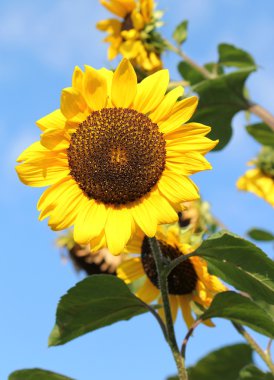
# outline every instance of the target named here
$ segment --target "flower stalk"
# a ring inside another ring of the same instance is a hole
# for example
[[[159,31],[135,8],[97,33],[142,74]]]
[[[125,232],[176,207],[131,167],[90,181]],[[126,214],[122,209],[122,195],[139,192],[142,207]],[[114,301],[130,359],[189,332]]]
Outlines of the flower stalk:
[[[178,347],[175,335],[174,328],[170,306],[169,301],[168,284],[167,279],[168,273],[167,268],[167,263],[165,259],[162,254],[160,247],[155,237],[149,238],[149,242],[156,266],[158,278],[160,292],[162,297],[166,323],[166,329],[167,333],[166,338],[172,352],[178,371],[178,376],[179,380],[188,380],[187,372],[186,372],[184,359],[181,355]]]
[[[232,322],[234,323],[232,323],[236,330],[242,335],[253,350],[257,352],[257,353],[265,363],[271,371],[273,375],[274,373],[274,363],[273,363],[269,354],[270,353],[265,352],[250,335],[244,328],[242,325]]]

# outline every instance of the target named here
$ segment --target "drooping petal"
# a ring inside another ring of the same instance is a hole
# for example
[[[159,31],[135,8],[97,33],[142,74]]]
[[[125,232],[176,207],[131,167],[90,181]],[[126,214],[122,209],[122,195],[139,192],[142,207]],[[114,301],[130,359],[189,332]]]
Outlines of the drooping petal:
[[[108,211],[106,207],[103,203],[96,202],[95,200],[91,199],[85,206],[80,209],[79,214],[75,222],[74,237],[75,241],[80,244],[88,244],[92,239],[97,237],[102,231],[105,226],[107,218]]]
[[[112,254],[116,255],[121,253],[123,250],[131,235],[132,217],[130,211],[122,207],[117,209],[110,207],[105,228],[105,232],[107,243],[108,248]]]
[[[151,283],[151,282],[147,277],[144,283],[141,287],[141,288],[137,290],[136,295],[139,298],[144,302],[148,304],[149,304],[155,300],[159,295],[159,289]]]
[[[194,323],[195,321],[191,312],[191,308],[190,304],[191,300],[191,295],[181,295],[181,296],[177,298],[179,299],[183,317],[187,325],[188,329],[190,329]]]
[[[136,280],[137,280],[143,276],[144,274],[143,266],[139,257],[138,258],[136,257],[137,258],[132,258],[124,261],[121,263],[117,269],[117,276],[123,280],[126,284],[129,284]]]

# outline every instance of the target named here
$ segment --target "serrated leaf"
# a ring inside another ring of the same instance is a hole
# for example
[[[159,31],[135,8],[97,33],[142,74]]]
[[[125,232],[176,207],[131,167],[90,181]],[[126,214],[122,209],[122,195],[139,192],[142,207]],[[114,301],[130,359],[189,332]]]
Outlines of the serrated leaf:
[[[214,150],[220,150],[224,148],[230,140],[232,133],[232,119],[238,112],[242,110],[246,111],[249,107],[249,103],[243,94],[245,83],[248,77],[255,69],[255,67],[245,68],[228,74],[224,74],[214,79],[204,80],[193,87],[193,90],[199,94],[199,100],[198,109],[193,118],[192,121],[203,123],[211,126],[212,130],[209,135],[213,139],[219,139],[219,143]]]
[[[249,365],[248,365],[241,370],[239,375],[238,380],[274,380],[274,376],[270,373],[265,373],[263,372],[255,366],[251,364]]]
[[[225,43],[221,43],[223,44],[219,44],[218,48],[219,56],[219,63],[220,63],[225,66],[230,67],[240,67],[238,68],[246,67],[255,66],[256,64],[252,56],[247,52],[233,45]]]
[[[189,380],[211,380],[216,379],[229,380],[233,380],[237,379],[240,370],[245,366],[253,362],[252,357],[252,350],[249,345],[243,344],[236,344],[231,346],[223,347],[210,353],[206,356],[200,360],[193,366],[188,369]]]
[[[180,45],[187,39],[187,35],[188,21],[186,20],[184,20],[176,27],[174,32],[173,33],[173,39]]]
[[[18,370],[9,375],[9,376],[8,380],[73,380],[73,379],[53,372],[37,368],[33,368],[35,369],[28,369]]]
[[[247,126],[246,128],[249,134],[257,141],[261,144],[263,145],[270,146],[274,149],[274,133],[272,129],[268,127],[265,123],[258,123]]]
[[[257,304],[250,299],[235,292],[229,291],[217,294],[210,306],[199,319],[205,320],[215,318],[217,317],[225,319],[247,326],[256,331],[273,339],[274,337],[274,323],[272,318]]]
[[[49,338],[49,345],[52,346],[60,345],[87,333],[122,320],[127,320],[148,311],[145,305],[134,295],[130,291],[123,281],[114,276],[106,275],[94,275],[84,279],[69,290],[67,294],[62,297],[58,305],[56,316],[56,323]]]
[[[201,246],[195,251],[195,255],[205,258],[208,263],[211,272],[222,279],[229,284],[240,290],[249,294],[252,298],[274,304],[274,264],[261,249],[250,242],[235,235],[225,232],[219,232],[203,242]]]

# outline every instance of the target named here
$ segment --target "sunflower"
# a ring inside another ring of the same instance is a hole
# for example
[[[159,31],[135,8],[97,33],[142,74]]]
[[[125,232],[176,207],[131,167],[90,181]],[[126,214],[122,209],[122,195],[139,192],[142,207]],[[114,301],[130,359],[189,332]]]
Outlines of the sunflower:
[[[195,256],[189,258],[177,266],[168,276],[168,286],[170,303],[173,320],[175,319],[180,308],[184,319],[189,329],[195,321],[192,313],[204,308],[208,308],[214,297],[217,293],[227,290],[217,277],[209,274],[207,268],[206,262],[201,258]],[[127,246],[127,252],[133,252],[137,254],[126,260],[118,267],[117,272],[118,277],[125,281],[125,283],[130,284],[139,279],[143,278],[144,281],[142,285],[136,292],[136,296],[148,304],[156,300],[158,304],[162,304],[160,293],[158,286],[158,279],[156,267],[148,239],[141,231],[138,231]],[[167,227],[163,226],[158,227],[156,237],[159,243],[163,256],[172,260],[185,254],[193,252],[197,247],[185,243],[185,236],[181,231],[178,225],[171,225]],[[163,309],[159,309],[159,313],[164,321],[164,314]],[[205,323],[212,326],[212,324],[209,320]]]
[[[101,0],[101,3],[111,12],[120,18],[120,20],[115,18],[99,21],[96,28],[109,34],[103,41],[110,43],[108,53],[108,57],[111,61],[120,53],[124,57],[130,59],[134,65],[148,72],[159,70],[162,66],[160,57],[165,48],[164,41],[158,32],[156,32],[157,27],[162,24],[159,20],[161,12],[154,12],[154,0]]]
[[[262,198],[273,206],[274,206],[274,149],[270,147],[264,147],[258,157],[254,160],[249,163],[249,165],[255,165],[256,167],[247,171],[237,182],[238,189],[251,192]]]
[[[116,275],[116,270],[118,266],[123,260],[123,255],[115,256],[111,254],[107,248],[103,248],[96,252],[91,252],[89,245],[82,246],[75,242],[73,238],[73,234],[71,230],[70,230],[64,235],[59,236],[56,240],[56,244],[62,251],[62,256],[66,258],[67,260],[70,259],[74,267],[77,272],[83,270],[87,275],[102,274],[109,274]]]
[[[136,74],[130,62],[124,58],[114,73],[105,69],[96,70],[89,66],[85,66],[85,73],[76,67],[73,75],[72,86],[63,90],[61,98],[61,107],[36,122],[42,131],[41,140],[33,144],[19,156],[17,170],[19,177],[24,184],[37,187],[50,186],[42,195],[38,202],[39,220],[49,217],[48,225],[54,230],[62,230],[74,225],[74,240],[81,245],[90,244],[95,252],[107,246],[113,254],[120,254],[137,226],[148,236],[154,237],[158,224],[175,222],[179,218],[174,208],[179,203],[199,198],[197,186],[188,178],[189,174],[212,168],[203,155],[218,143],[205,137],[211,128],[198,123],[185,123],[192,115],[197,105],[197,97],[192,97],[176,101],[183,93],[182,87],[177,87],[165,95],[169,81],[169,75],[167,70],[158,71],[137,84]]]

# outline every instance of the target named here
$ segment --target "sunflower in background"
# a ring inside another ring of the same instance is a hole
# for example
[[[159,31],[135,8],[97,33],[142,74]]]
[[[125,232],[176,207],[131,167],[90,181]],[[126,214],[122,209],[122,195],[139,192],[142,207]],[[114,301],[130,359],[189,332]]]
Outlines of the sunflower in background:
[[[62,230],[74,225],[74,240],[81,245],[90,244],[94,252],[106,247],[114,254],[120,254],[136,229],[140,228],[147,236],[155,236],[157,225],[174,222],[179,219],[175,207],[181,203],[199,198],[197,186],[189,179],[189,175],[212,168],[204,155],[216,146],[217,142],[204,137],[210,132],[210,127],[197,123],[186,123],[194,113],[198,102],[195,96],[176,101],[183,93],[183,88],[179,86],[166,94],[169,81],[169,70],[161,70],[149,76],[137,85],[137,76],[130,62],[124,58],[114,72],[104,69],[97,70],[87,65],[84,72],[76,66],[73,76],[72,87],[63,90],[61,98],[61,107],[37,122],[42,131],[41,140],[34,143],[19,156],[17,161],[21,163],[16,169],[21,181],[30,186],[39,187],[50,186],[41,196],[38,205],[41,221],[49,216],[49,226],[54,230]]]
[[[202,308],[208,308],[216,294],[227,290],[226,288],[217,277],[208,273],[206,262],[201,258],[194,256],[184,261],[171,271],[168,277],[168,284],[170,304],[174,321],[180,308],[184,319],[189,329],[195,321],[193,313],[198,313]],[[161,300],[156,267],[148,239],[143,233],[139,231],[130,242],[127,247],[127,252],[135,253],[129,259],[123,261],[117,270],[117,276],[126,282],[127,285],[143,278],[144,282],[134,294],[148,304],[155,301],[159,304],[163,304]],[[157,229],[156,237],[159,243],[163,256],[172,260],[185,254],[193,252],[201,242],[194,247],[187,243],[188,237],[181,230],[178,224],[174,224],[169,226],[162,226]],[[158,311],[164,321],[164,312],[162,308]],[[206,325],[213,326],[211,322],[207,320]]]
[[[249,165],[255,165],[255,168],[248,170],[237,182],[237,186],[239,190],[248,191],[253,193],[258,196],[262,198],[267,202],[274,206],[274,148],[264,146],[257,158],[249,163]]]
[[[165,48],[164,41],[156,29],[163,24],[160,20],[162,13],[159,11],[154,11],[154,0],[101,0],[101,4],[105,6],[108,10],[120,18],[120,20],[114,18],[101,21],[97,23],[97,28],[108,33],[108,36],[103,41],[109,42],[108,59],[113,60],[119,53],[124,57],[130,59],[133,64],[136,68],[146,72],[153,72],[162,68],[161,55]]]

